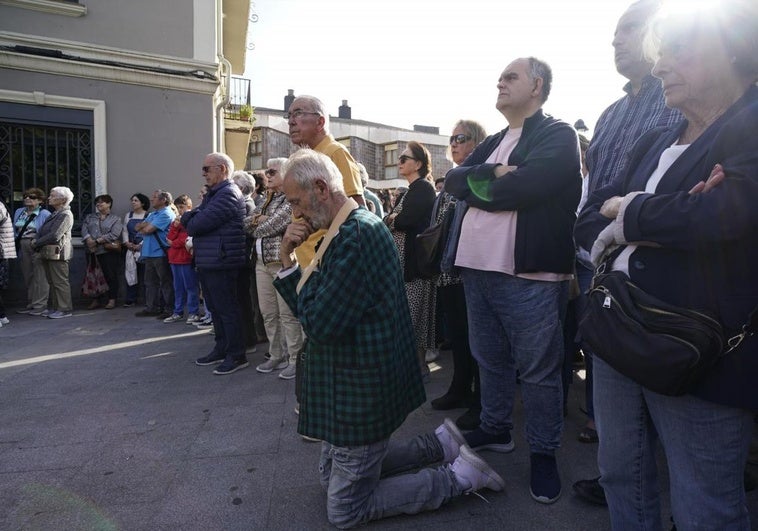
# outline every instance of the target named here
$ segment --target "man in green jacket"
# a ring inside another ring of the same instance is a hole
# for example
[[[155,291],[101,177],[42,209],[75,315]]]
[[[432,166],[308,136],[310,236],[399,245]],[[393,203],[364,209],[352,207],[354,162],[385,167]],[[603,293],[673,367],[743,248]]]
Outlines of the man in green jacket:
[[[323,440],[320,464],[321,483],[328,490],[327,513],[330,522],[340,528],[350,528],[378,518],[435,509],[455,496],[485,487],[502,491],[503,480],[465,445],[465,441],[452,422],[445,422],[435,433],[423,435],[405,443],[390,442],[390,436],[426,398],[416,358],[413,333],[398,256],[390,232],[379,219],[346,196],[338,168],[328,157],[307,148],[292,155],[283,170],[285,176],[283,188],[296,220],[287,227],[281,246],[282,269],[273,283],[302,324],[307,340],[303,356],[298,433]],[[311,264],[297,264],[293,250],[318,229],[328,229]],[[443,466],[403,475],[387,476],[442,460]]]

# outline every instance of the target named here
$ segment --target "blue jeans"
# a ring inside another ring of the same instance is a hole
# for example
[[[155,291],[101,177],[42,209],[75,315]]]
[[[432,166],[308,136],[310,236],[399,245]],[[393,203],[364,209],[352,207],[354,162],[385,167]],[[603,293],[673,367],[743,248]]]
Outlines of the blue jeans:
[[[578,260],[576,262],[576,274],[580,290],[580,294],[574,302],[575,310],[575,316],[577,320],[577,328],[584,312],[588,301],[587,295],[589,290],[594,273],[595,272],[582,262]],[[589,346],[582,342],[580,331],[577,334],[581,347],[585,362],[585,405],[588,419],[594,420],[593,387],[593,364],[592,366],[593,355]]]
[[[513,430],[512,415],[516,385],[516,370],[519,371],[521,392],[525,413],[526,436],[531,452],[552,455],[559,445],[563,425],[561,367],[564,356],[560,304],[568,282],[546,282],[523,279],[502,273],[461,268],[468,311],[469,335],[472,354],[479,364],[482,408],[481,427],[484,432],[497,435]]]
[[[454,478],[453,472],[446,466],[433,469],[423,469],[418,472],[382,478],[383,463],[390,454],[395,454],[394,458],[399,468],[414,468],[411,462],[417,456],[413,450],[403,454],[404,444],[395,445],[386,439],[368,445],[352,447],[337,447],[323,441],[319,466],[320,482],[327,490],[327,513],[329,522],[341,529],[351,528],[369,521],[400,514],[414,514],[424,511],[436,509],[454,497],[461,495],[463,491]],[[442,450],[437,441],[438,462],[441,458]],[[416,449],[421,451],[421,446],[417,444]]]
[[[174,305],[173,314],[182,315],[186,303],[188,315],[197,315],[199,311],[198,282],[196,273],[194,267],[189,264],[171,264],[171,268],[173,276],[174,296]]]
[[[215,333],[215,345],[211,355],[224,355],[227,360],[245,361],[244,337],[242,329],[241,311],[236,293],[238,269],[229,270],[198,270],[198,276],[202,285],[205,302],[212,314]]]
[[[674,522],[679,530],[750,530],[743,481],[743,473],[753,426],[753,416],[749,411],[714,404],[692,396],[670,397],[649,391],[619,373],[596,356],[594,362],[595,418],[600,438],[598,463],[614,529],[661,530],[661,519],[655,450],[657,439],[662,443],[668,464],[671,504]]]

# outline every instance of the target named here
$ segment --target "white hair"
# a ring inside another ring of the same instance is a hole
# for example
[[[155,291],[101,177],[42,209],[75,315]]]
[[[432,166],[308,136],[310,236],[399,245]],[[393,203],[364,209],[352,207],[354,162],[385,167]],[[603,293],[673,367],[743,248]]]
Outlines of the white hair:
[[[345,195],[342,175],[337,167],[330,158],[309,148],[299,148],[288,160],[281,171],[285,178],[292,178],[299,187],[305,190],[312,190],[315,181],[321,179],[325,182],[330,192]]]
[[[69,206],[71,202],[74,198],[74,194],[68,187],[62,186],[58,186],[51,189],[49,193],[59,195],[64,199],[64,206]]]

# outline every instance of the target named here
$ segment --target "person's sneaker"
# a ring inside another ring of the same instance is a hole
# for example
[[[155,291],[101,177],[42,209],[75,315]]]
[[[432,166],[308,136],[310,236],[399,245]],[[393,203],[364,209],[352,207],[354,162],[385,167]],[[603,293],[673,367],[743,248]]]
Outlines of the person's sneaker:
[[[41,317],[48,317],[50,314],[51,313],[49,309],[45,309],[38,315]]]
[[[16,310],[17,315],[18,314],[28,314],[34,309],[32,308],[23,308],[21,309]]]
[[[38,316],[47,316],[49,312],[47,308],[35,308],[37,309],[33,309],[28,312],[29,315]]]
[[[592,479],[580,480],[574,483],[572,487],[578,497],[583,500],[594,505],[607,506],[607,503],[603,487],[599,484],[600,476]]]
[[[301,435],[301,437],[303,441],[313,443],[322,442],[321,439],[316,438],[305,435]]]
[[[254,345],[250,347],[246,347],[245,352],[246,355],[251,354],[257,352],[257,346]]]
[[[550,455],[537,453],[530,454],[531,466],[531,472],[530,493],[533,499],[539,503],[548,504],[554,503],[560,497],[561,491],[561,483],[558,471],[555,457]]]
[[[447,464],[453,462],[459,455],[461,446],[466,446],[466,440],[450,418],[445,418],[443,423],[434,432],[440,443],[443,449],[443,463]]]
[[[296,366],[294,363],[290,363],[288,366],[279,373],[278,377],[285,380],[290,380],[296,377]]]
[[[286,360],[272,360],[270,359],[265,362],[261,364],[256,367],[256,371],[265,374],[270,373],[275,370],[285,369],[290,363]]]
[[[128,301],[123,304],[124,309],[125,308],[130,308],[134,306],[134,302],[130,302]]]
[[[216,364],[220,363],[224,361],[225,357],[224,355],[219,355],[211,353],[203,357],[196,359],[195,364],[200,366],[204,366]]]
[[[440,353],[439,349],[433,348],[427,348],[425,354],[425,362],[428,363],[432,362],[439,358]]]
[[[72,316],[72,312],[55,311],[53,312],[48,314],[47,317],[51,319],[58,319],[70,317]]]
[[[186,320],[186,324],[190,325],[201,320],[200,316],[196,314],[190,314]]]
[[[1,317],[0,320],[0,324],[4,325],[8,325],[10,322],[8,318],[6,317]]]
[[[160,314],[158,313],[160,312],[144,309],[143,310],[137,311],[134,315],[137,317],[154,317]]]
[[[218,375],[225,375],[233,373],[237,371],[245,368],[249,366],[248,362],[245,358],[240,360],[226,360],[213,371],[213,374]]]
[[[460,454],[450,466],[451,471],[455,474],[455,479],[463,489],[466,494],[486,488],[498,492],[503,490],[505,486],[504,479],[488,465],[485,461],[469,448],[464,445],[460,447]]]
[[[203,322],[199,322],[195,323],[197,329],[212,329],[213,327],[213,322],[211,321],[201,321]]]
[[[504,434],[498,435],[492,435],[482,430],[481,427],[478,427],[470,432],[465,434],[464,437],[469,447],[476,451],[483,450],[490,450],[503,453],[508,453],[514,450],[514,443],[508,430]]]
[[[183,316],[178,314],[172,314],[172,315],[164,319],[163,320],[164,323],[173,323],[178,322],[183,320]]]
[[[166,319],[172,316],[172,313],[163,311],[156,315],[156,319],[161,320],[162,320]]]

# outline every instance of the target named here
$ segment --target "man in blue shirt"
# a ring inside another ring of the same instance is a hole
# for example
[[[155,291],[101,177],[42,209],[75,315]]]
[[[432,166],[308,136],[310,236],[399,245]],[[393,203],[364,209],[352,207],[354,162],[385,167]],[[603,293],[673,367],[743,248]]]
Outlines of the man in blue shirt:
[[[145,290],[146,308],[134,314],[139,317],[154,316],[158,318],[166,318],[171,313],[164,310],[173,308],[173,282],[166,252],[168,245],[166,238],[169,227],[175,216],[174,212],[168,207],[172,202],[172,197],[170,193],[162,190],[157,190],[152,193],[151,202],[152,210],[143,222],[136,225],[135,229],[143,235],[140,260],[145,266]]]

